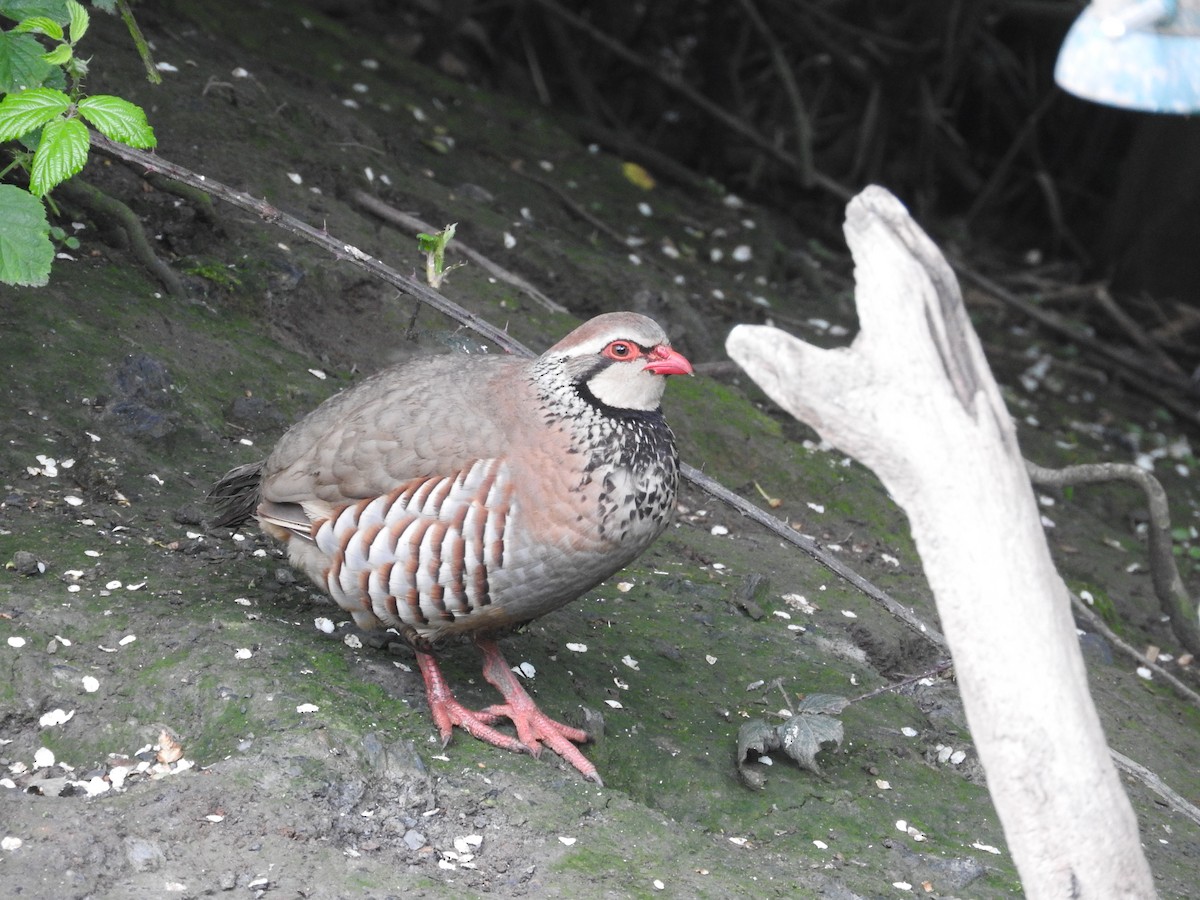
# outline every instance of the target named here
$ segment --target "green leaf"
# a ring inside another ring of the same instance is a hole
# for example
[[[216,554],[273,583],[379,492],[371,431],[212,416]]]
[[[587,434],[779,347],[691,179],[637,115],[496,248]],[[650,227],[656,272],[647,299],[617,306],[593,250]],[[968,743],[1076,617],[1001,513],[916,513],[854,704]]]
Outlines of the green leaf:
[[[43,47],[32,35],[7,32],[0,32],[0,94],[11,94],[42,85],[50,73],[57,71],[41,59]]]
[[[90,143],[87,127],[77,118],[55,120],[45,125],[40,142],[34,156],[30,174],[30,192],[42,197],[60,183],[80,171],[86,162]]]
[[[18,33],[38,33],[46,35],[57,41],[63,40],[64,34],[62,26],[52,19],[44,16],[33,16],[18,23],[13,30]]]
[[[19,22],[31,17],[42,16],[52,19],[57,22],[64,23],[69,20],[66,10],[65,0],[0,0],[0,16]]]
[[[82,38],[87,31],[90,23],[90,17],[86,9],[75,0],[67,0],[67,11],[69,15],[69,34],[71,43],[75,44]]]
[[[82,99],[77,106],[78,112],[108,138],[139,149],[149,149],[156,146],[156,138],[143,110],[138,106],[119,97],[108,95],[99,95]]]
[[[52,50],[42,55],[42,59],[49,64],[53,66],[60,66],[65,64],[70,61],[73,55],[73,49],[69,44],[63,43],[58,45]]]
[[[55,248],[49,238],[49,228],[43,203],[28,192],[12,185],[0,184],[0,282],[21,286],[41,286],[47,284]]]
[[[55,89],[39,87],[8,95],[0,104],[0,141],[18,138],[62,116],[70,108],[70,98],[63,92]]]

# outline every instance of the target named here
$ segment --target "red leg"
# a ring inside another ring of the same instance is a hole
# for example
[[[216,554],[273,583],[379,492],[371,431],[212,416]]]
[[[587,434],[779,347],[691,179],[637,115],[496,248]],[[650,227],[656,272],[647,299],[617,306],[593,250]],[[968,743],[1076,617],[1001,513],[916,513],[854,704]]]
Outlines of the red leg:
[[[454,697],[434,657],[426,653],[416,652],[417,661],[423,675],[433,718],[445,745],[450,741],[454,725],[461,727],[475,738],[503,749],[528,752],[535,756],[539,755],[543,744],[561,756],[583,774],[584,778],[603,785],[595,766],[572,744],[589,741],[586,732],[555,721],[543,714],[517,680],[494,641],[477,641],[484,658],[483,673],[486,679],[501,692],[506,702],[476,712],[463,707]],[[510,719],[517,728],[519,740],[490,727],[502,718]]]
[[[483,675],[505,698],[506,703],[490,706],[483,711],[483,715],[508,718],[515,724],[521,742],[536,758],[543,744],[555,752],[581,772],[586,779],[602,786],[602,781],[595,766],[573,744],[586,742],[590,739],[585,731],[558,722],[545,715],[523,688],[503,656],[496,641],[478,640],[477,645],[484,656]]]
[[[414,651],[425,682],[431,713],[442,740],[444,748],[450,742],[454,725],[458,725],[474,737],[485,742],[504,749],[520,752],[529,750],[519,741],[491,727],[500,717],[485,713],[478,713],[462,706],[454,697],[434,656],[418,651]]]

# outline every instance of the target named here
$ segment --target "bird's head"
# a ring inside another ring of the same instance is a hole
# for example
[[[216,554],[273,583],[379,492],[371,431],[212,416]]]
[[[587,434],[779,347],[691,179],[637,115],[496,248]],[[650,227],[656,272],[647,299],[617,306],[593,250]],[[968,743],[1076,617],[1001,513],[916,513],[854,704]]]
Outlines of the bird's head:
[[[581,396],[615,411],[650,411],[658,409],[665,386],[664,375],[693,373],[692,366],[684,356],[672,348],[663,329],[652,319],[633,312],[617,312],[597,316],[577,328],[548,350],[540,360],[557,363]]]

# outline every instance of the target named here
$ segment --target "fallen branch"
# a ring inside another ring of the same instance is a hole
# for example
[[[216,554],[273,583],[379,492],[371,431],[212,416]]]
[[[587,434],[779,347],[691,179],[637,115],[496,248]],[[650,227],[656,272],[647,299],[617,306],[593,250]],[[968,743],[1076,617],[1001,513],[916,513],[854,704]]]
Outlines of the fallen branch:
[[[1150,511],[1148,553],[1153,586],[1163,612],[1169,620],[1175,635],[1185,649],[1200,657],[1200,622],[1197,609],[1188,595],[1173,556],[1169,507],[1166,494],[1158,480],[1150,473],[1136,465],[1116,463],[1085,464],[1069,466],[1062,469],[1048,469],[1026,460],[1026,468],[1033,484],[1058,487],[1121,481],[1135,484],[1143,490]]]
[[[1153,878],[1141,847],[1136,818],[1115,770],[1088,683],[1065,587],[1054,568],[1013,425],[969,319],[952,268],[897,199],[881,188],[869,187],[848,204],[845,231],[854,260],[859,331],[849,347],[821,349],[771,327],[740,325],[731,332],[726,348],[768,395],[828,441],[872,469],[907,514],[951,649],[966,716],[1011,853],[1029,898],[1153,897]]]

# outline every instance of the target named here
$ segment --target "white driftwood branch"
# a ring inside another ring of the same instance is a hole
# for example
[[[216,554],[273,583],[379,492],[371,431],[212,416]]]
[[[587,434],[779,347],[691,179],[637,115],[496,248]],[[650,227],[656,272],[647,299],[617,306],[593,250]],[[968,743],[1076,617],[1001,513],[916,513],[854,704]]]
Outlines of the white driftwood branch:
[[[849,202],[845,230],[855,262],[860,332],[848,348],[819,349],[769,326],[737,326],[728,339],[727,351],[774,400],[842,450],[873,469],[908,516],[952,653],[967,717],[1010,849],[1030,898],[1153,898],[1152,877],[1140,847],[1137,822],[1114,769],[1090,694],[1064,585],[1053,566],[1012,424],[963,306],[957,281],[942,255],[890,193],[872,186]]]

